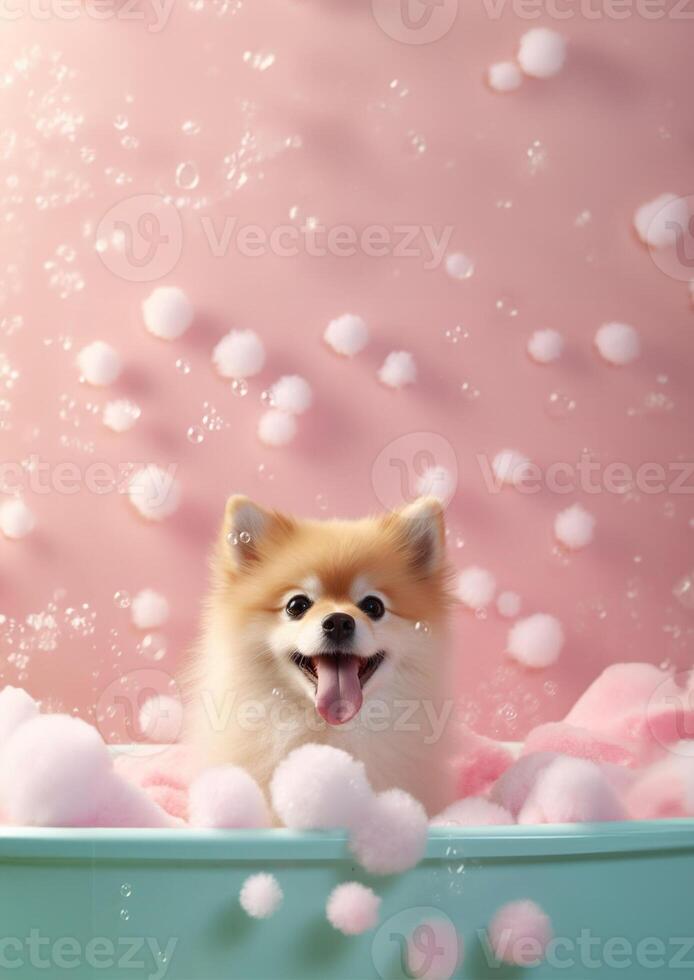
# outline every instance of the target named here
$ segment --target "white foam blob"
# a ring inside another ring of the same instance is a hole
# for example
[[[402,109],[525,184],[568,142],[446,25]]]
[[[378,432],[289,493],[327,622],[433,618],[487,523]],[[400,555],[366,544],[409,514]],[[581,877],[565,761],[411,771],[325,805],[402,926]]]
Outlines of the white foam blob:
[[[362,317],[352,314],[344,314],[329,323],[325,331],[324,336],[326,343],[341,355],[352,357],[364,349],[369,339],[369,330],[365,321]]]
[[[618,322],[611,322],[602,325],[595,334],[595,343],[598,350],[603,359],[616,366],[623,366],[632,362],[639,356],[641,348],[639,334],[633,326]]]
[[[103,424],[114,432],[119,433],[123,433],[130,430],[141,416],[141,408],[133,402],[127,399],[119,399],[107,403],[104,407],[102,415]]]
[[[529,473],[530,460],[520,452],[510,449],[505,449],[496,454],[492,462],[492,469],[499,482],[514,486],[520,485]]]
[[[388,354],[378,373],[378,377],[383,384],[393,388],[400,388],[415,382],[417,377],[417,366],[413,355],[406,351],[394,351]]]
[[[282,376],[271,388],[270,393],[273,407],[281,411],[296,415],[302,414],[311,407],[313,400],[313,392],[310,384],[306,379],[298,375]]]
[[[261,338],[253,330],[232,330],[221,339],[214,348],[212,358],[218,372],[222,377],[235,379],[251,377],[259,373],[263,368],[265,361],[265,349]]]
[[[545,79],[555,75],[563,68],[566,58],[566,39],[556,31],[541,27],[528,30],[521,38],[518,54],[518,62],[522,70],[526,75],[540,79]]]
[[[688,228],[690,215],[687,200],[670,192],[666,192],[640,206],[634,214],[634,226],[639,237],[645,244],[658,249],[675,245],[677,241]]]
[[[181,496],[180,484],[170,473],[155,464],[149,464],[133,473],[128,485],[128,496],[135,509],[148,520],[159,521],[171,516],[179,507]]]
[[[36,521],[33,513],[21,497],[13,497],[0,504],[0,530],[5,537],[15,540],[23,538],[33,531],[36,525]]]
[[[492,600],[496,591],[496,580],[492,573],[485,569],[478,566],[469,566],[461,571],[458,577],[457,588],[457,595],[462,603],[472,609],[486,608]]]
[[[133,623],[138,629],[148,630],[160,627],[169,619],[170,609],[168,601],[164,596],[152,589],[142,589],[133,599],[131,605],[131,614]]]
[[[258,434],[260,441],[269,446],[278,447],[288,444],[295,438],[298,429],[295,415],[274,408],[263,413],[258,424]]]
[[[522,84],[522,74],[517,64],[512,61],[496,62],[489,67],[487,77],[489,86],[495,91],[501,93],[515,90]]]
[[[142,305],[143,319],[147,330],[153,335],[161,339],[172,340],[179,338],[188,330],[194,320],[194,307],[186,293],[180,287],[157,287],[144,301]]]
[[[515,623],[510,629],[507,640],[507,653],[524,666],[537,669],[550,666],[558,660],[564,644],[564,630],[559,620],[550,614],[536,613]]]
[[[283,892],[275,876],[271,874],[261,872],[248,877],[244,882],[239,897],[240,905],[250,917],[258,919],[266,919],[273,915],[281,906],[283,899]]]
[[[557,514],[554,525],[555,538],[568,549],[577,550],[587,546],[593,539],[596,520],[594,516],[579,504],[575,504]]]
[[[546,364],[557,360],[560,356],[564,347],[564,340],[562,336],[558,331],[551,329],[542,329],[534,332],[529,339],[527,346],[528,353],[532,359],[541,364]]]
[[[96,341],[82,348],[77,357],[77,363],[82,377],[90,384],[94,386],[107,386],[115,382],[122,372],[122,359],[116,350],[108,343],[101,341]]]
[[[456,478],[447,468],[441,465],[433,465],[425,468],[423,472],[417,477],[416,488],[418,496],[431,496],[446,504],[452,497],[456,489]]]

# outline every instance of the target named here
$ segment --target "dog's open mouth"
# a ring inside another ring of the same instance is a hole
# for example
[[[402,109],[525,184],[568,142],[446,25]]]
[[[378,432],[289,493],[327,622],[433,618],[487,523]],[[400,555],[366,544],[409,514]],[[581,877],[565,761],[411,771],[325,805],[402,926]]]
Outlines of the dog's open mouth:
[[[381,651],[368,658],[361,658],[351,654],[324,654],[309,658],[297,652],[292,655],[291,659],[316,687],[316,707],[319,713],[329,723],[335,725],[344,724],[356,715],[361,707],[363,699],[363,688],[385,659],[385,654]]]

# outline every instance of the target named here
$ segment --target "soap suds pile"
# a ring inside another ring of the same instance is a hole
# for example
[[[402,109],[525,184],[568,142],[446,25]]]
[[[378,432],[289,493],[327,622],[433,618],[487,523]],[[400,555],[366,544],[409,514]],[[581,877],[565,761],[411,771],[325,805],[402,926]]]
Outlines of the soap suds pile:
[[[350,851],[358,867],[375,877],[406,873],[424,857],[430,826],[450,831],[466,827],[596,822],[694,815],[694,742],[682,742],[680,735],[694,726],[694,670],[684,686],[671,673],[645,664],[620,664],[608,669],[581,697],[564,721],[542,725],[531,732],[517,757],[506,746],[468,731],[460,736],[459,799],[430,821],[418,801],[397,787],[377,794],[369,784],[364,765],[340,749],[312,743],[293,750],[277,767],[270,784],[269,800],[248,773],[233,765],[194,771],[182,745],[142,759],[123,757],[114,763],[99,733],[83,721],[64,715],[41,714],[38,706],[23,690],[9,687],[0,692],[0,808],[6,823],[45,826],[110,826],[236,829],[269,828],[274,817],[291,830],[345,830]],[[528,967],[541,961],[554,933],[548,914],[531,899],[519,899],[499,908],[487,927],[488,944],[498,962]],[[378,926],[381,902],[378,891],[355,880],[338,884],[326,898],[324,913],[330,925],[346,936],[357,936]],[[239,905],[250,917],[261,920],[281,913],[284,896],[280,874],[261,872],[246,878],[239,893]],[[532,617],[515,625],[514,646],[523,649],[529,622],[539,631],[544,659],[551,658],[562,638],[551,618]],[[157,714],[169,717],[175,706],[158,697],[143,706],[140,722],[151,741],[164,741],[167,731],[157,731]],[[163,612],[157,598],[145,594],[144,606]]]

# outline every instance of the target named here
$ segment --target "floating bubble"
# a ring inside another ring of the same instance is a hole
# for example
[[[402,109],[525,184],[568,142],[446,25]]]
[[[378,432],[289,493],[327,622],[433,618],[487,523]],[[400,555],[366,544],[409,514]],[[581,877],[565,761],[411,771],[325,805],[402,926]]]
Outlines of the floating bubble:
[[[242,378],[232,379],[231,386],[232,394],[237,397],[245,397],[248,392],[248,384],[245,379]]]
[[[467,380],[462,382],[460,389],[463,396],[467,399],[472,401],[480,397],[481,391],[471,381]]]
[[[144,637],[140,645],[141,652],[146,659],[156,662],[161,661],[166,655],[167,651],[166,640],[160,633],[151,633]]]
[[[552,418],[558,419],[567,417],[576,409],[576,402],[571,396],[559,391],[552,391],[549,396],[546,403],[546,414]]]
[[[534,140],[526,151],[528,167],[531,175],[535,175],[546,167],[547,159],[547,153],[546,149],[540,140]]]
[[[176,169],[176,183],[178,187],[184,190],[193,190],[199,185],[199,175],[197,167],[195,163],[191,161],[184,161],[179,164]]]

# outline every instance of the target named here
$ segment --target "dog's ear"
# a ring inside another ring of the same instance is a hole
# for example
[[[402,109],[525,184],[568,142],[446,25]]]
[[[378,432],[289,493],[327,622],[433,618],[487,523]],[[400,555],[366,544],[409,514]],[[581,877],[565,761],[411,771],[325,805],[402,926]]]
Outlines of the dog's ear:
[[[262,560],[264,549],[270,539],[275,540],[292,525],[290,520],[275,512],[267,510],[243,495],[233,495],[227,501],[222,533],[222,547],[228,563],[233,570],[240,571]]]
[[[439,500],[433,497],[421,497],[401,509],[398,514],[405,539],[405,545],[409,552],[413,566],[426,575],[442,567],[445,551],[445,525],[442,505]]]

